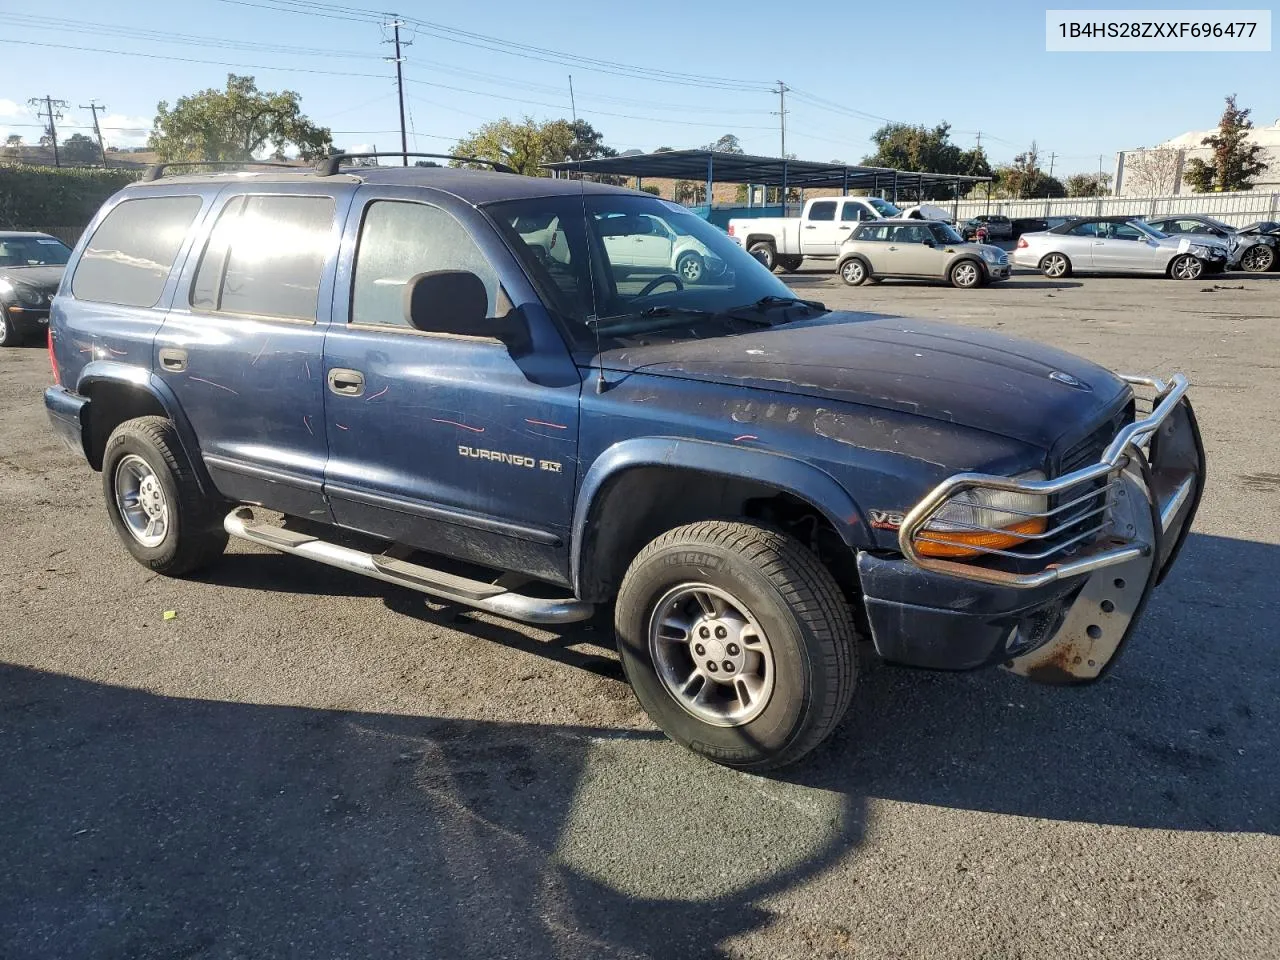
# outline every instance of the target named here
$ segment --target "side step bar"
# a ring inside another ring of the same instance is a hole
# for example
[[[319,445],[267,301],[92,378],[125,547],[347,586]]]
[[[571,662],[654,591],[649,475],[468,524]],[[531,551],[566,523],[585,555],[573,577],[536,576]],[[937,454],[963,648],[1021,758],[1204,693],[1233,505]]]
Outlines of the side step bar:
[[[595,610],[593,605],[574,598],[538,598],[515,593],[500,585],[473,580],[384,555],[372,554],[331,543],[315,537],[256,520],[250,508],[240,507],[228,514],[223,523],[224,529],[233,537],[414,590],[436,598],[472,607],[515,620],[538,624],[570,623],[589,619]]]

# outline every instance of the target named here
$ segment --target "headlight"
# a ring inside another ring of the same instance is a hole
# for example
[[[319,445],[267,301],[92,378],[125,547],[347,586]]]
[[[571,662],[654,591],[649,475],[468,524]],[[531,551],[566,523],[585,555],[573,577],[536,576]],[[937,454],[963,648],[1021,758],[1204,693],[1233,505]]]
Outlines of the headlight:
[[[1000,258],[999,253],[994,249],[983,247],[981,250],[981,257],[989,263],[998,263]]]
[[[1007,549],[1020,545],[1033,536],[1044,532],[1047,525],[1048,495],[975,488],[957,493],[943,505],[915,537],[915,549],[923,556],[946,558],[968,558],[982,555],[983,549]],[[1040,481],[1046,478],[1041,471],[1032,471],[1013,478],[1019,480]]]
[[[17,299],[22,303],[29,306],[40,306],[45,303],[43,294],[25,287],[15,286],[14,289]]]

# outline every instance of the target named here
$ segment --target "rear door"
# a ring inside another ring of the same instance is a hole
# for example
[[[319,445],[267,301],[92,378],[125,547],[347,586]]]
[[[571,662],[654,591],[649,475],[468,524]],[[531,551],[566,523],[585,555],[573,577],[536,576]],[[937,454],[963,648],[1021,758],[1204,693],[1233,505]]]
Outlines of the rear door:
[[[801,251],[804,256],[835,257],[839,246],[848,231],[841,232],[841,226],[849,226],[836,221],[838,201],[834,200],[812,202],[801,232]]]
[[[367,185],[359,188],[344,232],[342,262],[335,290],[333,322],[325,342],[322,379],[326,385],[324,431],[330,447],[324,486],[337,523],[423,549],[561,582],[566,577],[577,446],[580,377],[560,334],[534,326],[530,345],[515,351],[495,339],[419,331],[408,324],[404,311],[405,282],[421,272],[462,269],[479,275],[488,290],[490,316],[502,315],[536,299],[518,266],[483,214],[451,196],[419,188]]]
[[[156,338],[156,371],[176,394],[200,442],[202,456],[219,490],[232,499],[255,503],[298,516],[329,517],[321,489],[328,446],[325,438],[322,353],[340,234],[340,219],[351,196],[348,187],[321,182],[305,184],[268,183],[226,189],[218,198],[188,258],[173,306]]]

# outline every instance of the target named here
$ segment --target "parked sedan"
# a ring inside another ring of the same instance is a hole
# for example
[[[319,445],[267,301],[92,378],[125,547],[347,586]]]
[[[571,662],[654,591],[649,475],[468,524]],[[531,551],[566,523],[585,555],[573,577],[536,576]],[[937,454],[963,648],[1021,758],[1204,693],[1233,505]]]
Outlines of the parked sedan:
[[[43,335],[47,329],[50,303],[58,288],[63,271],[71,252],[60,240],[46,234],[26,232],[0,232],[0,347],[21,345],[25,339]]]
[[[1018,240],[1013,261],[1020,266],[1037,268],[1047,277],[1058,279],[1075,272],[1160,274],[1182,280],[1195,280],[1207,271],[1220,272],[1226,268],[1229,254],[1225,242],[1209,236],[1170,237],[1137,218],[1103,217],[1072,219],[1049,231],[1025,234]]]
[[[972,288],[987,282],[1007,279],[1010,271],[1007,253],[998,247],[965,242],[952,227],[943,223],[899,220],[865,221],[841,246],[837,263],[837,272],[845,283],[852,286],[889,277],[947,280],[955,287]]]
[[[1208,216],[1180,214],[1146,220],[1155,228],[1169,235],[1213,236],[1227,244],[1229,253],[1229,265],[1250,272],[1266,272],[1280,267],[1280,236],[1265,228],[1275,225],[1268,223],[1257,223],[1238,229]]]
[[[1002,215],[983,215],[967,219],[961,226],[960,232],[965,241],[975,237],[979,228],[985,226],[988,240],[1009,240],[1014,239],[1014,225],[1010,218]]]

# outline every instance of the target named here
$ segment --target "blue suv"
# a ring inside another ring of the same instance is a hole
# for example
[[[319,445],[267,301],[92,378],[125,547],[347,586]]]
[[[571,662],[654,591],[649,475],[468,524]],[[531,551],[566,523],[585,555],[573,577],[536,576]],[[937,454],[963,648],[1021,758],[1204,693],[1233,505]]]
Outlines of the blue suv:
[[[108,515],[127,550],[157,572],[180,577],[216,559],[231,536],[530,623],[574,622],[611,602],[623,667],[643,707],[670,737],[723,764],[759,770],[791,763],[823,741],[846,711],[867,646],[888,662],[953,671],[998,664],[1033,679],[1067,684],[1096,681],[1114,659],[1189,529],[1203,487],[1204,457],[1184,378],[1123,378],[1058,350],[945,324],[831,310],[799,298],[723,233],[676,204],[617,187],[475,169],[344,167],[340,156],[315,167],[149,177],[108,200],[75,248],[51,311],[50,348],[56,382],[45,395],[53,427],[102,474]]]

